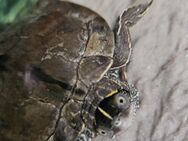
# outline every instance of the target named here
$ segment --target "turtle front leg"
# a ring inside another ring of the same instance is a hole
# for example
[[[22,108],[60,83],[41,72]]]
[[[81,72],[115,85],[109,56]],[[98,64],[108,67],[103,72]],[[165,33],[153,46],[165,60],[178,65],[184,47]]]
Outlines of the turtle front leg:
[[[129,31],[129,27],[133,26],[135,24],[141,19],[145,12],[150,6],[152,3],[152,1],[151,1],[147,4],[141,4],[137,6],[130,8],[123,12],[118,18],[114,28],[115,42],[116,46],[113,57],[114,58],[114,62],[112,68],[116,68],[125,67],[129,62],[131,55],[132,49],[131,44],[131,40]]]
[[[152,0],[149,3],[145,4],[141,4],[137,6],[135,6],[126,10],[127,11],[124,11],[120,17],[120,21],[122,22],[119,22],[120,26],[121,29],[121,25],[124,24],[129,27],[133,26],[134,25],[140,20],[151,5],[153,1],[154,0]],[[120,30],[119,28],[118,30]]]

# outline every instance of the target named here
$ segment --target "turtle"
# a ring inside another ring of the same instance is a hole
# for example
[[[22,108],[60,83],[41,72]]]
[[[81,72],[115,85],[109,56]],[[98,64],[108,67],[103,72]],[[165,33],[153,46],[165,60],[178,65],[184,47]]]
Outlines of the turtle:
[[[129,28],[136,24],[151,4],[152,1],[146,4],[141,4],[128,9],[119,16],[113,29],[112,30],[105,20],[95,12],[85,7],[69,2],[53,0],[43,7],[40,13],[27,19],[22,21],[18,24],[10,26],[0,34],[0,140],[7,141],[88,141],[99,135],[104,135],[112,137],[120,130],[120,118],[124,115],[128,115],[132,103],[136,101],[138,92],[135,88],[128,84],[127,76],[125,70],[130,59],[132,50]]]

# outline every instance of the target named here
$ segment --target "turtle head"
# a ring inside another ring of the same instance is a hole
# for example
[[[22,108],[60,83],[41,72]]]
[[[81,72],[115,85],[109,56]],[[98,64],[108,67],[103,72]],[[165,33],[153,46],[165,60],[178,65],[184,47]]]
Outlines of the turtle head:
[[[121,124],[121,117],[124,116],[129,117],[130,110],[132,106],[133,98],[133,94],[136,95],[137,93],[136,89],[134,89],[127,84],[129,83],[125,82],[117,81],[108,77],[103,77],[99,82],[93,85],[90,89],[83,105],[82,114],[83,119],[88,127],[91,129],[94,129],[97,134],[105,135],[111,137],[113,137],[116,133],[120,131],[122,127]]]
[[[95,112],[95,127],[98,133],[102,135],[108,136],[112,138],[120,129],[121,123],[121,117],[123,113],[127,113],[126,116],[129,112],[129,109],[131,105],[131,102],[130,93],[128,89],[114,89],[107,93],[103,100],[99,103],[97,108]]]

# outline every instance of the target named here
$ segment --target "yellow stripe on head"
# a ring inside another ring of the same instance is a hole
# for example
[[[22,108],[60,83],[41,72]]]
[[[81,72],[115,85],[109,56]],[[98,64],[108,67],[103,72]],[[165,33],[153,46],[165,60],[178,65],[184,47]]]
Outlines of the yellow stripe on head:
[[[105,98],[111,97],[112,96],[117,93],[118,93],[118,92],[117,88],[116,90],[112,90],[110,93],[105,96]]]
[[[112,120],[114,119],[109,115],[111,114],[109,114],[104,110],[102,108],[98,107],[99,111],[106,117]]]

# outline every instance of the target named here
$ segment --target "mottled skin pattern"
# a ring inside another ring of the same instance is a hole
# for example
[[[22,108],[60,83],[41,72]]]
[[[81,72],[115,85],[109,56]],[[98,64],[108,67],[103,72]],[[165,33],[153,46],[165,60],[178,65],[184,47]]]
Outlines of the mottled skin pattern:
[[[128,62],[131,53],[130,38],[128,28],[135,24],[151,3],[144,5],[140,5],[125,12],[119,19],[114,29],[115,37],[113,32],[104,20],[99,16],[93,12],[85,8],[65,2],[58,2],[54,1],[45,8],[41,15],[31,20],[25,21],[23,25],[12,27],[12,33],[10,28],[0,35],[0,91],[0,140],[7,141],[29,141],[33,140],[38,141],[48,140],[61,141],[73,141],[77,139],[81,141],[80,137],[84,136],[84,141],[86,141],[100,133],[112,136],[120,129],[115,127],[116,119],[120,117],[122,111],[127,111],[127,109],[120,107],[112,107],[113,110],[108,112],[113,120],[106,123],[101,122],[102,118],[96,118],[96,112],[98,107],[107,95],[114,90],[121,90],[114,96],[105,101],[114,104],[113,98],[117,98],[119,94],[127,95],[127,99],[131,99],[132,90],[127,83],[126,77],[122,71]],[[110,75],[118,73],[115,79]],[[129,108],[129,106],[124,107]]]

